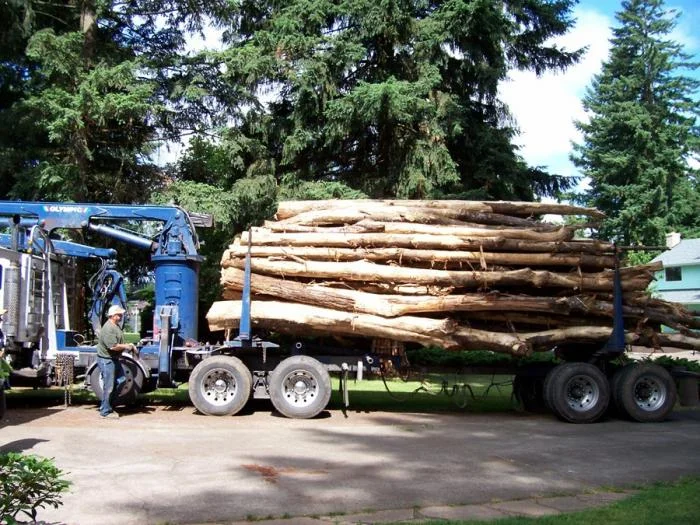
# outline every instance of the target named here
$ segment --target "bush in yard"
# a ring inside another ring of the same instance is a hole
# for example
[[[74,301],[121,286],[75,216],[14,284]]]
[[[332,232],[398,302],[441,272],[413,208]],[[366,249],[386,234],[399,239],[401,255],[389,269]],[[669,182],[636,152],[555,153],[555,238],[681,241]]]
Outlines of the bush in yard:
[[[0,384],[2,384],[6,378],[10,376],[11,372],[11,369],[9,364],[2,358],[2,354],[0,352]]]
[[[54,465],[52,460],[32,455],[23,455],[19,453],[9,452],[0,455],[0,523],[6,523],[10,525],[17,523],[18,515],[22,513],[30,517],[35,522],[38,509],[50,506],[57,508],[62,504],[60,498],[62,493],[66,491],[71,483],[61,478],[64,473]]]

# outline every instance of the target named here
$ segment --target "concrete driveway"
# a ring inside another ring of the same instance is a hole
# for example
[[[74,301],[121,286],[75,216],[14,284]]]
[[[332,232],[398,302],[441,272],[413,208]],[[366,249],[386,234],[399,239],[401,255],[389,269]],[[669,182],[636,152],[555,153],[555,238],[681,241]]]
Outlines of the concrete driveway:
[[[560,422],[550,416],[509,413],[483,415],[463,414],[366,413],[331,411],[314,420],[290,420],[273,415],[265,404],[254,412],[222,418],[197,415],[192,407],[145,407],[126,414],[119,420],[100,420],[94,407],[10,409],[0,428],[1,450],[17,450],[53,458],[73,484],[61,508],[41,511],[38,517],[48,522],[76,525],[177,524],[234,521],[253,517],[318,515],[435,505],[460,505],[555,494],[571,494],[602,486],[625,487],[700,473],[700,410],[679,410],[664,424],[642,424],[610,419],[594,425],[573,425]]]

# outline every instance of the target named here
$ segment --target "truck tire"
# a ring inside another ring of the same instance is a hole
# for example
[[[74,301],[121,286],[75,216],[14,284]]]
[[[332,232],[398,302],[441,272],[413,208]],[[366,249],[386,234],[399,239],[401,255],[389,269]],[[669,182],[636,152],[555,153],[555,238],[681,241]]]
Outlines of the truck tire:
[[[613,379],[613,395],[615,404],[623,415],[639,422],[659,422],[665,420],[676,404],[677,394],[675,383],[669,372],[660,365],[648,363],[635,363],[620,370],[617,379]]]
[[[551,388],[552,377],[557,374],[555,372],[560,365],[556,365],[549,371],[545,377],[543,384],[543,391],[542,389],[544,405],[549,411],[554,412],[554,409],[550,401],[552,397],[550,392]]]
[[[557,417],[565,421],[573,423],[591,423],[597,421],[605,412],[610,402],[610,386],[607,378],[596,366],[586,363],[565,363],[557,366],[550,372],[545,383],[545,393],[547,397],[547,403]]]
[[[545,378],[553,366],[546,364],[534,363],[523,366],[516,373],[513,382],[513,394],[515,398],[525,411],[530,412],[542,412],[547,408],[543,394]]]
[[[627,417],[626,412],[622,406],[618,393],[618,386],[622,378],[626,373],[629,368],[635,366],[636,363],[628,363],[617,369],[610,379],[611,391],[611,400],[609,408],[609,413],[617,417]]]
[[[318,360],[302,355],[297,355],[288,358],[279,363],[270,375],[270,397],[275,409],[283,415],[290,418],[312,418],[325,409],[329,401],[331,393],[331,381],[327,370]]]
[[[252,375],[250,371],[240,359],[232,356],[217,355],[202,360],[194,369],[189,377],[188,388],[190,399],[199,412],[208,415],[224,416],[236,414],[244,407],[250,397],[252,384]]]
[[[144,384],[145,376],[139,365],[132,360],[122,358],[120,361],[125,374],[126,380],[120,387],[114,404],[115,406],[128,405],[134,404],[138,393],[141,392]],[[90,387],[97,399],[101,401],[103,396],[103,384],[100,370],[98,366],[95,366],[90,373]]]

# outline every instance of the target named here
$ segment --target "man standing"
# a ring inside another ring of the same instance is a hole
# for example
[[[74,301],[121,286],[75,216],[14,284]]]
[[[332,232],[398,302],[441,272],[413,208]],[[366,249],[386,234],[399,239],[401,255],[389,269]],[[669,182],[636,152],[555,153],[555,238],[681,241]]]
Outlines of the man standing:
[[[97,345],[97,362],[100,369],[103,386],[102,400],[99,409],[100,416],[106,418],[119,418],[118,414],[113,410],[112,405],[118,394],[117,386],[122,384],[126,380],[122,366],[119,360],[121,353],[126,350],[135,350],[135,345],[123,343],[123,332],[119,324],[126,310],[118,305],[112,305],[107,312],[108,319],[101,328]]]

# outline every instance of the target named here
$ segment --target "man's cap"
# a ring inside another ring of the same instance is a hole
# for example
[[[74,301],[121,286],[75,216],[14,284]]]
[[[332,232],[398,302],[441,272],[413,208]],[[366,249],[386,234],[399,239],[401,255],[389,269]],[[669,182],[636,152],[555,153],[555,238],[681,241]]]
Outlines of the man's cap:
[[[115,304],[115,305],[110,306],[108,310],[107,317],[111,317],[118,314],[122,314],[125,313],[125,309],[124,309],[120,306]]]

